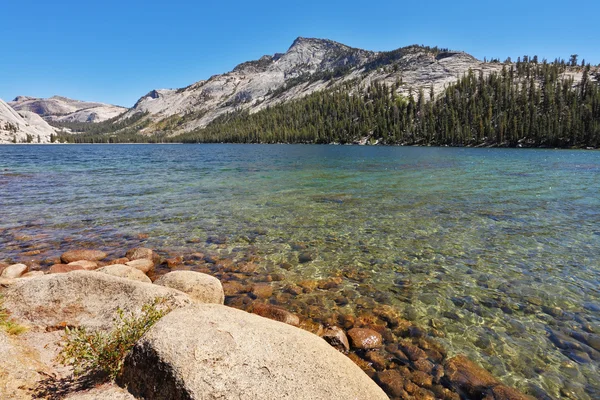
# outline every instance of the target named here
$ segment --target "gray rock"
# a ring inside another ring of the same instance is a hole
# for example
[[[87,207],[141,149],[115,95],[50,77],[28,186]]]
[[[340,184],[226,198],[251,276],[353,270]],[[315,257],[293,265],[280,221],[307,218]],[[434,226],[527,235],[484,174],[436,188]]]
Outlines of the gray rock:
[[[84,326],[92,328],[109,329],[113,326],[113,322],[117,309],[121,308],[127,313],[140,311],[143,306],[158,297],[166,297],[166,306],[176,308],[192,304],[191,298],[179,291],[156,285],[130,280],[96,272],[80,270],[62,274],[50,274],[34,279],[22,279],[4,288],[0,287],[0,292],[4,297],[4,306],[11,311],[13,317],[41,327],[52,327],[66,324],[70,326]]]
[[[151,271],[154,267],[154,262],[150,259],[136,259],[138,260],[133,260],[125,263],[125,265],[135,268],[141,271],[146,274]]]
[[[212,304],[202,304],[175,311],[164,317],[143,336],[126,359],[120,383],[126,385],[133,395],[147,399],[309,399],[313,400],[328,399],[389,399],[383,391],[349,359],[334,349],[321,338],[300,329],[225,306]]]
[[[3,278],[12,279],[21,277],[24,274],[29,270],[28,266],[24,264],[14,264],[5,268],[2,272],[0,276]]]
[[[157,265],[161,263],[161,257],[151,249],[147,248],[139,247],[141,248],[135,248],[130,250],[126,253],[126,257],[131,261],[142,259],[147,259],[153,261],[154,265]]]
[[[224,304],[224,292],[221,282],[216,278],[206,274],[193,271],[173,271],[162,276],[154,282],[155,284],[172,288],[179,290],[187,294],[194,301],[200,303],[207,303]]]
[[[153,283],[143,272],[138,269],[126,265],[118,264],[112,264],[114,265],[109,265],[96,270],[96,272],[115,276],[127,279],[134,280],[147,283]]]

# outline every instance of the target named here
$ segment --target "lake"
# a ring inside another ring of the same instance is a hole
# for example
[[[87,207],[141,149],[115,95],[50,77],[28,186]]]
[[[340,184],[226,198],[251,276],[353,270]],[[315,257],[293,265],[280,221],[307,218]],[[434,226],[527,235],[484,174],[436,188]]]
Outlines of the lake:
[[[36,259],[51,259],[67,249],[80,245],[106,249],[117,258],[128,248],[142,244],[168,254],[186,254],[199,251],[230,257],[248,252],[257,255],[259,268],[267,274],[280,274],[285,280],[273,283],[275,289],[305,280],[347,275],[348,270],[363,273],[363,280],[346,279],[319,301],[329,309],[352,311],[374,302],[395,307],[405,318],[425,328],[441,332],[436,338],[451,354],[464,353],[507,383],[526,391],[533,385],[556,397],[600,398],[600,151],[338,146],[324,145],[213,145],[126,145],[0,146],[0,260],[28,260],[23,253],[34,250]],[[296,294],[299,302],[310,294]]]

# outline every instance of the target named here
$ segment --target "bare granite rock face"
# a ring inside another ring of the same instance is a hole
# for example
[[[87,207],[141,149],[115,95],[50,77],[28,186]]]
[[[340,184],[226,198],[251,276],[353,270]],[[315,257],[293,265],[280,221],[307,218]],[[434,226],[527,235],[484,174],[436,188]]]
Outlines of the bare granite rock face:
[[[306,400],[363,399],[368,400],[389,399],[380,387],[350,360],[317,336],[298,328],[221,305],[211,304],[200,304],[195,306],[173,311],[162,319],[143,336],[126,359],[120,382],[135,396],[147,399],[283,399]]]
[[[55,96],[48,98],[37,98],[25,96],[17,96],[9,105],[18,112],[25,111],[34,113],[48,120],[54,121],[71,122],[101,122],[119,115],[127,111],[127,108],[98,102],[89,102],[71,99],[60,96]]]
[[[38,382],[44,378],[43,373],[49,373],[50,369],[40,362],[37,352],[33,349],[26,345],[23,341],[16,337],[8,335],[1,330],[0,331],[0,399],[31,399],[33,390],[36,386]]]
[[[139,313],[144,304],[151,302],[158,297],[165,297],[167,307],[177,308],[192,304],[191,299],[183,293],[174,289],[117,277],[93,271],[80,270],[67,273],[50,274],[32,279],[21,279],[5,287],[0,287],[0,293],[4,298],[4,306],[11,311],[12,317],[33,326],[45,327],[68,326],[82,326],[101,329],[111,329],[118,307],[127,312]]]
[[[433,52],[421,46],[409,46],[389,52],[376,52],[353,48],[330,40],[299,37],[286,52],[264,56],[258,60],[242,63],[227,73],[213,76],[207,80],[200,81],[181,89],[165,89],[153,90],[141,98],[121,119],[147,112],[147,119],[153,122],[142,131],[149,134],[163,129],[166,121],[177,122],[177,127],[171,134],[182,133],[206,126],[218,116],[240,109],[253,113],[282,102],[290,101],[347,81],[356,80],[356,87],[376,81],[390,86],[400,79],[404,84],[398,89],[398,93],[408,95],[410,87],[414,96],[420,89],[429,90],[432,85],[435,93],[440,93],[446,85],[455,81],[470,69],[477,73],[481,71],[485,74],[502,69],[500,64],[484,63],[463,52]]]
[[[50,136],[56,133],[55,129],[52,127],[37,114],[27,111],[18,112],[9,105],[0,98],[0,144],[7,143],[25,143],[29,142],[36,143],[50,143]]]
[[[223,304],[225,296],[221,282],[216,278],[206,274],[193,271],[173,271],[162,276],[154,282],[155,284],[172,288],[179,290],[187,294],[194,301],[200,303],[208,303]]]

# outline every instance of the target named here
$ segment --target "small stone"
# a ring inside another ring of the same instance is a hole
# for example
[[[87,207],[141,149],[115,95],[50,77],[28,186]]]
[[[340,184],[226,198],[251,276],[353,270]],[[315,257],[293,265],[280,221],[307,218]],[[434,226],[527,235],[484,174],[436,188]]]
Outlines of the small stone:
[[[166,261],[168,268],[172,268],[171,269],[176,267],[182,265],[183,261],[183,258],[181,257],[172,257],[174,258],[170,258],[166,259]]]
[[[336,326],[331,326],[333,327],[326,328],[322,336],[324,340],[325,340],[331,345],[339,350],[343,352],[348,352],[350,348],[349,342],[347,337],[344,331],[340,328]]]
[[[348,331],[348,335],[352,343],[352,346],[359,349],[366,350],[378,348],[382,346],[382,338],[381,334],[371,329],[363,328],[354,328]]]
[[[430,361],[424,358],[423,358],[416,360],[413,364],[415,368],[419,371],[426,372],[424,373],[431,374],[434,368],[434,364]]]
[[[432,377],[426,373],[422,371],[412,371],[412,381],[418,385],[422,387],[431,387],[433,382],[432,381]]]
[[[273,294],[273,288],[271,285],[267,284],[257,284],[253,286],[251,291],[252,295],[256,298],[266,299],[272,296]]]
[[[322,336],[324,331],[323,325],[310,319],[306,319],[301,322],[299,326],[302,329],[312,333],[318,336]]]
[[[82,249],[78,250],[73,250],[65,252],[61,256],[61,260],[66,264],[76,261],[84,260],[95,261],[99,261],[107,257],[107,253],[97,250],[89,250]]]
[[[299,263],[304,264],[302,263],[307,263],[313,260],[314,258],[313,254],[309,252],[301,252],[298,256]]]
[[[19,278],[29,270],[28,266],[24,264],[14,264],[5,268],[2,272],[0,276],[3,278],[12,279]]]
[[[153,283],[144,273],[139,270],[125,265],[119,264],[115,264],[99,268],[101,269],[96,270],[97,272],[115,276],[147,283]]]
[[[233,296],[242,293],[246,293],[250,291],[250,290],[249,286],[241,284],[240,282],[233,281],[223,282],[222,284],[225,296]]]
[[[388,367],[390,363],[388,359],[386,359],[385,355],[378,351],[369,351],[365,353],[364,358],[370,362],[376,370],[380,371],[384,370]]]
[[[473,396],[485,389],[492,386],[499,384],[499,381],[495,378],[487,371],[476,364],[463,355],[458,355],[444,362],[445,376],[452,385],[468,393]]]
[[[251,312],[260,316],[271,319],[291,325],[298,326],[300,323],[299,317],[282,308],[274,306],[267,304],[258,303],[254,303]]]
[[[50,268],[48,272],[50,274],[62,273],[66,273],[77,270],[83,270],[83,267],[79,265],[61,264],[55,264],[50,267]]]
[[[343,279],[340,277],[334,277],[329,279],[320,281],[317,286],[319,289],[326,290],[337,288],[342,283]]]
[[[398,371],[394,370],[387,370],[376,373],[376,380],[384,391],[389,395],[393,397],[407,398],[408,396],[404,388],[405,384],[405,381],[403,377]]]
[[[134,260],[126,262],[125,265],[135,268],[141,271],[146,274],[150,272],[154,267],[154,264],[152,260],[146,259],[136,259],[138,260]]]
[[[151,249],[147,248],[139,247],[141,248],[136,248],[129,250],[126,254],[126,258],[132,261],[139,259],[147,259],[152,260],[155,266],[161,264],[161,257]]]
[[[427,358],[427,355],[425,351],[421,349],[417,346],[409,342],[404,341],[399,344],[399,345],[402,350],[408,357],[413,362],[423,358]]]
[[[130,261],[128,258],[124,257],[120,258],[114,260],[112,260],[106,265],[123,264],[127,265],[128,261],[129,263]]]
[[[296,296],[299,295],[303,293],[303,289],[300,286],[291,284],[293,285],[287,285],[284,290],[289,293]]]
[[[78,260],[80,261],[75,261],[68,264],[69,265],[81,266],[83,270],[94,270],[98,268],[98,263],[94,261],[84,260]]]
[[[309,293],[313,291],[317,288],[318,284],[318,282],[314,280],[304,280],[300,282],[299,281],[298,286],[302,287],[305,293]]]

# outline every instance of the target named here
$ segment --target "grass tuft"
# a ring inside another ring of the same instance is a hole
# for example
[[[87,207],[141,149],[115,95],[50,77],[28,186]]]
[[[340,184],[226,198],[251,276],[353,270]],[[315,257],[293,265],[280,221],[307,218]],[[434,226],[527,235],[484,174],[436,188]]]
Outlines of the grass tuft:
[[[158,298],[143,306],[141,314],[137,316],[131,314],[126,316],[122,309],[118,309],[114,328],[109,332],[96,331],[89,332],[84,328],[66,328],[61,345],[62,348],[58,356],[58,361],[64,365],[71,366],[76,376],[91,374],[105,374],[110,380],[114,380],[119,374],[123,366],[125,358],[135,344],[158,320],[171,311],[165,304],[166,298]]]

